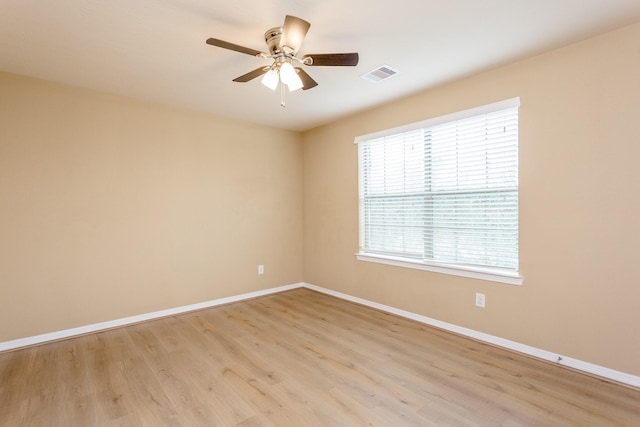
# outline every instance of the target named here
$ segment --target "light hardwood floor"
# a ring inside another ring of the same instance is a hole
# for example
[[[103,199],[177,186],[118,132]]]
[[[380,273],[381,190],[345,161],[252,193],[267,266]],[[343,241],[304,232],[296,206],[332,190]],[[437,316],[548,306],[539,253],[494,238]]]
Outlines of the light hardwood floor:
[[[0,354],[0,426],[457,426],[640,426],[640,391],[611,383],[475,341],[376,310],[305,289],[296,290],[66,340]]]

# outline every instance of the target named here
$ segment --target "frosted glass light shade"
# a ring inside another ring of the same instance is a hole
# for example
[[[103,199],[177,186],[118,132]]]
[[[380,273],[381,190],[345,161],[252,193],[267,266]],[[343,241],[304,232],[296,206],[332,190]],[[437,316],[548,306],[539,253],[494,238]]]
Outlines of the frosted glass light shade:
[[[280,70],[280,78],[282,82],[288,86],[290,92],[301,88],[303,85],[301,80],[294,68],[290,63],[286,62],[281,65]]]
[[[272,90],[275,90],[278,84],[279,78],[278,74],[275,70],[271,69],[264,75],[264,76],[261,81],[261,83],[267,87]]]
[[[290,63],[286,62],[281,65],[280,70],[280,78],[283,83],[288,84],[292,81],[298,76],[297,75],[293,67]]]
[[[292,92],[299,89],[303,87],[303,85],[302,81],[298,75],[296,73],[295,78],[294,78],[287,84],[289,91]]]

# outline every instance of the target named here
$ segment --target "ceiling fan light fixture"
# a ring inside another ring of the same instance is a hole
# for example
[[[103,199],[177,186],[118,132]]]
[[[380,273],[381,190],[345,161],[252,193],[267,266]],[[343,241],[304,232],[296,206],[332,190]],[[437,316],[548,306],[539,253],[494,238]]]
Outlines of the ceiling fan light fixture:
[[[294,91],[303,87],[302,81],[298,75],[294,68],[290,62],[283,62],[280,67],[280,78],[283,84],[286,84],[288,87],[290,92]]]
[[[275,91],[277,87],[279,80],[278,72],[272,68],[265,74],[261,81],[262,84],[268,88]]]

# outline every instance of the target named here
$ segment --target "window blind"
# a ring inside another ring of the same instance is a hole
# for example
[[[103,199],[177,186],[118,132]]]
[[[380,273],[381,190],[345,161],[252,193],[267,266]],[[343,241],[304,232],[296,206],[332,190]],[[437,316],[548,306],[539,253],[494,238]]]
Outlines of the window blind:
[[[360,253],[385,255],[431,263],[464,266],[492,268],[518,271],[518,99],[460,113],[357,139],[359,155],[360,231]]]

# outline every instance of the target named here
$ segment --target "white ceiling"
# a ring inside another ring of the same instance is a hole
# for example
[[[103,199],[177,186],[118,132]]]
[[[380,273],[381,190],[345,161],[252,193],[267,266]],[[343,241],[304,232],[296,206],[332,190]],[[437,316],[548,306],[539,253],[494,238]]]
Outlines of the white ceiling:
[[[0,0],[0,70],[206,112],[292,130],[305,130],[408,94],[545,51],[629,24],[640,21],[640,0],[347,0],[272,0]],[[262,86],[259,78],[247,83],[233,83],[232,79],[271,61],[207,45],[204,40],[213,37],[267,52],[262,36],[267,29],[282,25],[286,13],[310,21],[311,27],[299,53],[360,52],[360,64],[356,67],[307,67],[306,71],[320,84],[317,88],[287,94],[287,108],[280,108],[279,95]],[[361,79],[360,75],[382,65],[387,65],[399,70],[399,74],[383,82],[374,83]]]

